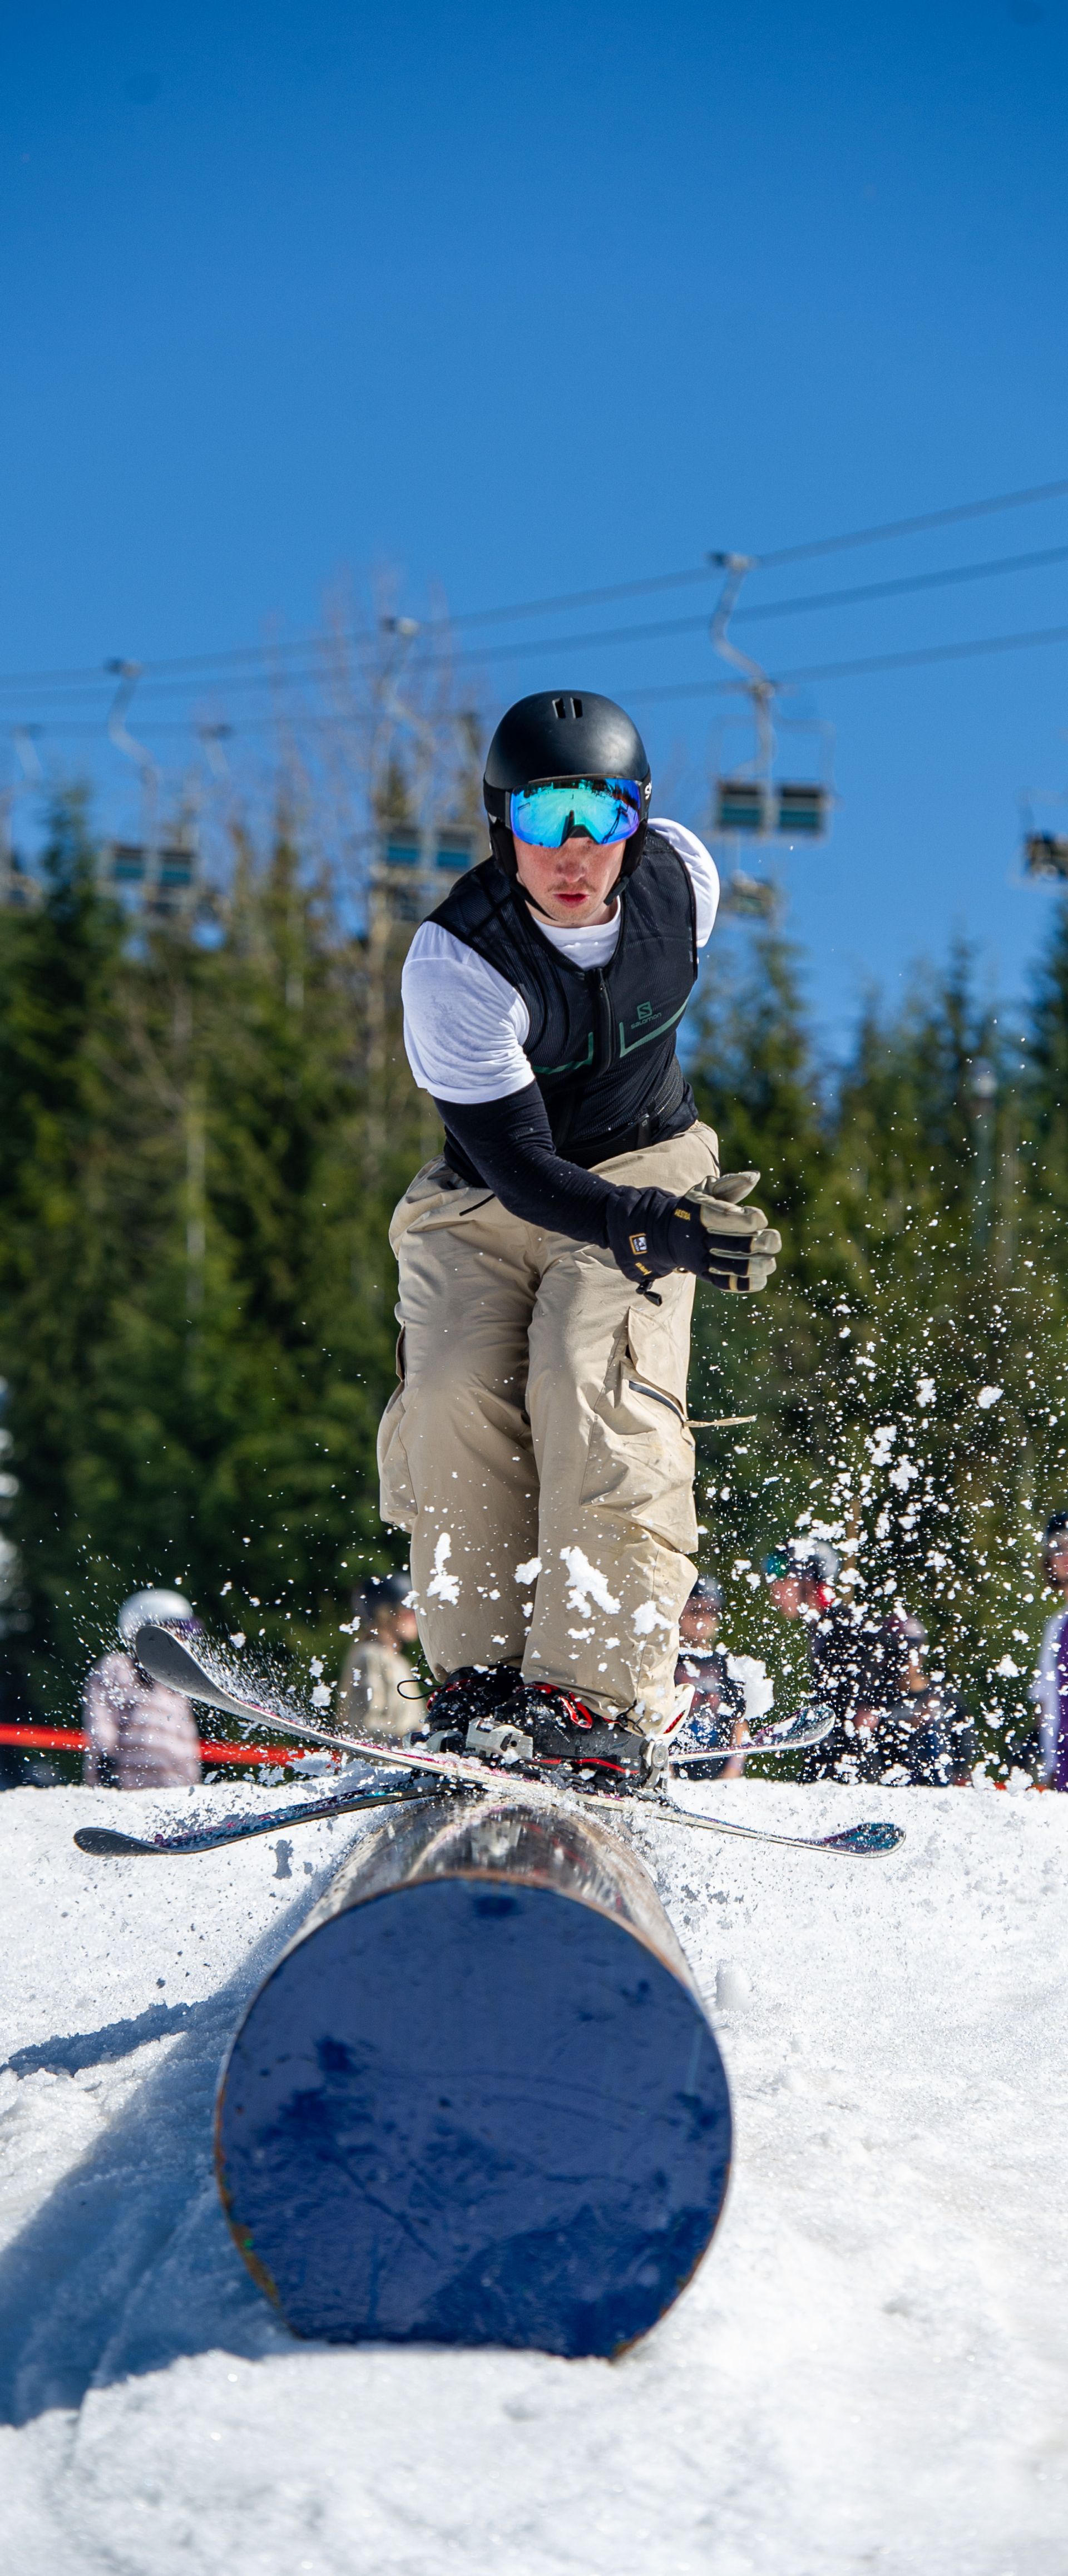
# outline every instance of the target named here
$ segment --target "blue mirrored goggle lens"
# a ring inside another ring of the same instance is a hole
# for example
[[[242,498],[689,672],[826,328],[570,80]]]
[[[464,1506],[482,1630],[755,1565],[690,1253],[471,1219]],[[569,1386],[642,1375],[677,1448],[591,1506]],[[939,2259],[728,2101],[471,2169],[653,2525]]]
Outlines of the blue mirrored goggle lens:
[[[509,797],[509,822],[513,833],[527,845],[558,849],[572,835],[583,834],[600,847],[628,839],[640,826],[642,810],[641,788],[635,781],[579,779],[531,786]]]

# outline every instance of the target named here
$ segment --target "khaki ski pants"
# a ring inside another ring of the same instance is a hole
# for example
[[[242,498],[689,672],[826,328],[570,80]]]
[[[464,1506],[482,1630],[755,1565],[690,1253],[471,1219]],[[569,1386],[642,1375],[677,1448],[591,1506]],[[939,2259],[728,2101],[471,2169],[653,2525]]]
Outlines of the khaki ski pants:
[[[563,1685],[603,1715],[623,1713],[647,1733],[661,1730],[674,1710],[678,1615],[694,1580],[693,1438],[688,1426],[686,1392],[694,1277],[675,1272],[657,1283],[659,1306],[624,1278],[609,1253],[519,1221],[485,1190],[452,1184],[437,1160],[421,1170],[396,1211],[390,1233],[400,1274],[398,1386],[381,1424],[378,1447],[383,1518],[412,1532],[412,1575],[424,1653],[438,1680],[462,1665],[513,1662],[527,1680]],[[596,1166],[619,1183],[682,1191],[718,1171],[716,1136],[699,1122],[684,1134]]]

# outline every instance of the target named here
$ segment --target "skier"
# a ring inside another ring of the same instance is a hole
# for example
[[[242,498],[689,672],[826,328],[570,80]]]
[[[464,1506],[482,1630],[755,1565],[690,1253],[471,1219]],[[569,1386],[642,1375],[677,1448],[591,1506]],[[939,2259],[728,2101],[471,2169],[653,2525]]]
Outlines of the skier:
[[[154,1588],[133,1594],[122,1604],[117,1622],[122,1649],[105,1655],[88,1673],[83,1698],[86,1732],[89,1740],[82,1767],[86,1784],[114,1786],[122,1790],[194,1785],[202,1779],[199,1744],[189,1699],[144,1674],[131,1652],[139,1628],[148,1623],[167,1624],[174,1634],[192,1639],[203,1632],[186,1597],[175,1591]]]
[[[1048,1520],[1044,1537],[1044,1571],[1047,1584],[1062,1595],[1060,1606],[1047,1621],[1042,1640],[1039,1664],[1030,1693],[1039,1710],[1039,1781],[1042,1786],[1068,1792],[1068,1511],[1058,1510]]]
[[[410,1580],[393,1574],[371,1578],[353,1595],[353,1640],[345,1662],[338,1695],[337,1714],[340,1725],[360,1734],[398,1738],[413,1730],[419,1712],[412,1704],[416,1694],[411,1665],[401,1649],[416,1642],[417,1622],[410,1604]]]
[[[715,917],[719,878],[701,840],[676,822],[650,821],[650,766],[634,724],[610,699],[567,692],[530,695],[506,712],[491,742],[483,784],[492,856],[462,878],[416,934],[404,970],[405,1043],[416,1082],[432,1096],[446,1130],[444,1154],[420,1170],[396,1211],[390,1235],[400,1270],[398,1384],[378,1438],[383,1517],[409,1530],[422,1647],[437,1684],[427,1707],[432,1731],[449,1742],[515,1750],[538,1763],[577,1764],[624,1788],[658,1767],[655,1742],[674,1715],[677,1618],[694,1578],[693,1444],[685,1410],[689,1331],[695,1277],[743,1294],[765,1286],[781,1240],[746,1198],[758,1174],[719,1175],[716,1136],[699,1121],[674,1042]]]

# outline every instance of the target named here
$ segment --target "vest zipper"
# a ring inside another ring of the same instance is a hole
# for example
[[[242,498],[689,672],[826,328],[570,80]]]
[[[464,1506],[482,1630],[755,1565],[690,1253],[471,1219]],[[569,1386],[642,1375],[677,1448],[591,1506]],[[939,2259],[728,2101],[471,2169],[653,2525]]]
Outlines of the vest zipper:
[[[603,1072],[609,1068],[613,1059],[613,1029],[612,1006],[603,969],[595,969],[593,973],[596,1039],[594,1072]]]

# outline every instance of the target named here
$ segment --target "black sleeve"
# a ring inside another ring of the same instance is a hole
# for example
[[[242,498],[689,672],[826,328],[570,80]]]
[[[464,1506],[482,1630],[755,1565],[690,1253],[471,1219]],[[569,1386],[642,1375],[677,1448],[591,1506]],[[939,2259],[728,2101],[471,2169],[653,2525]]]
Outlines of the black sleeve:
[[[626,1276],[639,1280],[650,1271],[659,1276],[677,1265],[666,1238],[678,1200],[666,1191],[623,1188],[569,1161],[556,1151],[541,1089],[534,1081],[503,1099],[477,1104],[434,1101],[447,1133],[455,1138],[466,1158],[511,1214],[523,1221],[610,1250]],[[629,1242],[630,1234],[645,1235],[649,1247],[642,1268],[637,1267]]]

